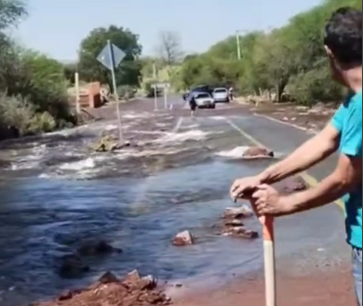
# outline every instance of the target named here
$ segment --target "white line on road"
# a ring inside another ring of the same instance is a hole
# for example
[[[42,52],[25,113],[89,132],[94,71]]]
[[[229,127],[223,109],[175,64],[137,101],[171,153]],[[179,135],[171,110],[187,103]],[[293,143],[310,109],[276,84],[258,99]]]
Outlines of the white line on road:
[[[181,127],[183,122],[183,118],[181,117],[180,117],[177,122],[175,126],[172,131],[173,133],[177,133]]]
[[[235,124],[231,121],[225,117],[224,118],[225,120],[230,126],[236,130],[243,136],[249,140],[256,145],[262,147],[266,147],[261,143],[259,142],[251,136],[245,132]]]

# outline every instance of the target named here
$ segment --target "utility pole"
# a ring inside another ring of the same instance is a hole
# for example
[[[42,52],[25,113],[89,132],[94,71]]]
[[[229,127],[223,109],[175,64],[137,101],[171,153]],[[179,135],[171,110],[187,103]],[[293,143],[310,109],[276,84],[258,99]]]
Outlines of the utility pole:
[[[238,29],[236,32],[236,38],[237,52],[237,56],[238,60],[241,60],[241,53],[240,38],[240,32]]]

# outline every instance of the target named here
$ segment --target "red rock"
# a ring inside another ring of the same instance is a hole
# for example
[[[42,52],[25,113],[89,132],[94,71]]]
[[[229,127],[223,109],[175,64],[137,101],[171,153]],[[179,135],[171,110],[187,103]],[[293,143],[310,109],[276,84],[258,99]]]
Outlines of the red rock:
[[[119,281],[117,277],[112,273],[110,272],[105,272],[107,273],[103,274],[99,280],[100,283],[105,284],[116,282],[118,282]]]
[[[243,206],[238,208],[232,207],[226,208],[223,218],[226,219],[240,219],[250,217],[252,217],[254,214],[253,210],[248,206],[247,205],[243,205]]]
[[[176,235],[176,236],[173,241],[173,245],[176,246],[182,246],[193,245],[194,243],[194,239],[190,232],[189,231],[185,231]]]
[[[249,148],[244,152],[242,157],[248,158],[259,157],[274,157],[274,153],[266,148],[262,147],[257,147],[251,147]]]
[[[242,226],[240,227],[228,227],[223,230],[223,234],[227,236],[233,236],[231,237],[250,239],[255,239],[259,237],[259,235],[257,232],[250,230],[246,229],[246,228]]]

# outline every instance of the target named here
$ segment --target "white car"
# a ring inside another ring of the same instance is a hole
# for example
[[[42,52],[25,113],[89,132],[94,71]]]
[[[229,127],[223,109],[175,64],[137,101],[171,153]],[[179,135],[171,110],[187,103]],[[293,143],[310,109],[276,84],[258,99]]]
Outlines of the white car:
[[[194,96],[195,101],[198,108],[215,108],[215,103],[214,99],[211,94],[210,94],[206,92],[204,93],[195,93]]]
[[[230,102],[230,94],[228,89],[226,88],[221,87],[219,88],[215,88],[213,92],[213,97],[215,102]]]

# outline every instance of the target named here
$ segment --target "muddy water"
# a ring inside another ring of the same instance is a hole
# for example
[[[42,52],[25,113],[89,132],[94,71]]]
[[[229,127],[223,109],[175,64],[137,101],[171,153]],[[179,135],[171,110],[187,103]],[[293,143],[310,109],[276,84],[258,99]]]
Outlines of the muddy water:
[[[200,127],[188,126],[177,133],[162,133],[142,150],[132,148],[128,150],[104,155],[91,153],[84,148],[91,135],[67,136],[52,135],[50,139],[36,139],[20,146],[12,145],[1,153],[11,158],[11,165],[1,171],[0,190],[0,244],[2,248],[0,255],[0,304],[6,306],[19,306],[44,297],[54,295],[67,288],[87,284],[107,269],[122,274],[136,268],[145,274],[151,274],[163,280],[194,281],[207,278],[219,280],[234,273],[243,273],[260,266],[260,242],[237,240],[217,236],[213,227],[226,207],[233,205],[228,196],[229,185],[236,176],[254,174],[267,165],[269,161],[249,163],[232,161],[223,157],[229,154],[217,154],[228,148],[233,148],[237,135],[222,125],[215,124],[211,133]],[[80,241],[105,239],[114,246],[123,249],[123,253],[89,262],[92,270],[81,279],[61,279],[56,272],[57,258],[75,250]],[[182,249],[172,247],[170,241],[177,232],[189,229],[197,237],[198,245]],[[259,227],[254,219],[246,222],[253,230]]]

